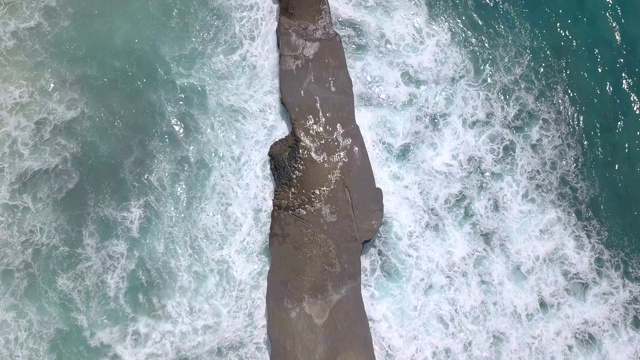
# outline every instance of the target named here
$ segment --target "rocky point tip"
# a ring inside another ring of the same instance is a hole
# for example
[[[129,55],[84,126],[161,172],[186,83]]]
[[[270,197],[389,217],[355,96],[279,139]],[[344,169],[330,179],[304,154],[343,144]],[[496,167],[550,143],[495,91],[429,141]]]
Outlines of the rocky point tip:
[[[269,243],[272,258],[267,287],[267,320],[272,359],[373,359],[374,355],[370,331],[362,299],[360,257],[363,243],[374,236],[381,224],[383,212],[382,191],[376,186],[364,141],[355,120],[353,90],[340,37],[332,27],[329,5],[326,0],[280,0],[277,32],[279,53],[279,73],[281,100],[291,119],[291,133],[271,146],[269,154],[275,186]]]

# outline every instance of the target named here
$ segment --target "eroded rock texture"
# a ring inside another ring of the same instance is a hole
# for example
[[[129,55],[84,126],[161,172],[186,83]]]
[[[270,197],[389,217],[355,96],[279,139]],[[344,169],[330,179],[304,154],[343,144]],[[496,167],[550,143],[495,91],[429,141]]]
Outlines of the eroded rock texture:
[[[275,360],[288,359],[374,359],[370,332],[361,294],[361,278],[360,257],[363,242],[372,238],[381,224],[383,212],[382,193],[376,186],[365,146],[354,116],[353,90],[340,37],[333,29],[327,0],[280,0],[279,22],[277,30],[279,51],[280,90],[283,103],[291,118],[293,132],[273,144],[269,152],[271,168],[276,185],[270,233],[271,266],[268,277],[267,298],[268,333],[271,344],[271,358]]]

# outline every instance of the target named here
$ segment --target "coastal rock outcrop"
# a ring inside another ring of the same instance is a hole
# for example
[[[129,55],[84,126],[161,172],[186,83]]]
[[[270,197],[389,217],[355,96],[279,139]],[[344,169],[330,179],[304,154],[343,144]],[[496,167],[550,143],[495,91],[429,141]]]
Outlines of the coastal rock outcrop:
[[[278,28],[279,68],[281,100],[291,118],[291,133],[271,146],[269,154],[275,186],[269,243],[271,254],[271,265],[268,276],[267,295],[268,333],[271,345],[271,358],[275,360],[290,359],[374,359],[370,330],[361,295],[361,268],[360,257],[363,243],[373,237],[381,224],[383,214],[382,191],[376,187],[364,141],[355,120],[353,91],[340,36],[333,30],[328,0],[280,0]]]

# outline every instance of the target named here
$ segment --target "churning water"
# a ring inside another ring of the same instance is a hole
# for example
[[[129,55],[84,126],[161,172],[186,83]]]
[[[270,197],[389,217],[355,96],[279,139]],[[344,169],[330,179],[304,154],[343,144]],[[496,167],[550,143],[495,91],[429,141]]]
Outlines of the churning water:
[[[268,357],[265,311],[266,276],[269,262],[267,241],[273,186],[266,156],[269,145],[289,131],[279,102],[275,37],[276,5],[265,0],[115,1],[86,0],[0,0],[0,359],[263,359]],[[500,2],[333,0],[334,25],[342,35],[356,95],[356,114],[368,147],[377,182],[385,194],[385,220],[379,235],[363,254],[363,292],[378,359],[466,358],[470,359],[579,358],[635,359],[640,355],[639,287],[630,261],[617,249],[610,249],[610,222],[594,203],[603,186],[589,170],[592,159],[584,142],[589,113],[576,100],[566,63],[555,58],[553,48],[522,4],[509,6]],[[625,104],[633,110],[633,96],[638,95],[636,73],[626,72]]]

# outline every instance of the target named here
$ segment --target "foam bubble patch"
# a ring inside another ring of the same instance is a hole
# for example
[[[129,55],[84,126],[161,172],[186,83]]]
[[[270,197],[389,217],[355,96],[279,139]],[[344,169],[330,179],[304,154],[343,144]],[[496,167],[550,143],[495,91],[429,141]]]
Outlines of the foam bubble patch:
[[[347,45],[347,54],[357,96],[356,111],[372,160],[377,181],[385,193],[385,221],[373,248],[366,254],[363,263],[363,293],[372,328],[377,357],[384,359],[460,358],[591,358],[612,357],[635,358],[640,338],[636,328],[630,325],[637,311],[638,285],[625,281],[612,259],[600,244],[600,232],[594,224],[579,221],[573,211],[588,191],[578,175],[580,148],[569,129],[573,113],[561,89],[554,90],[555,102],[544,96],[544,87],[532,76],[528,57],[515,49],[493,49],[500,60],[478,72],[469,52],[483,50],[465,48],[453,39],[452,26],[445,20],[432,19],[425,7],[405,2],[385,11],[388,5],[346,0],[334,6],[338,29]],[[365,50],[357,47],[361,39],[368,39]]]

